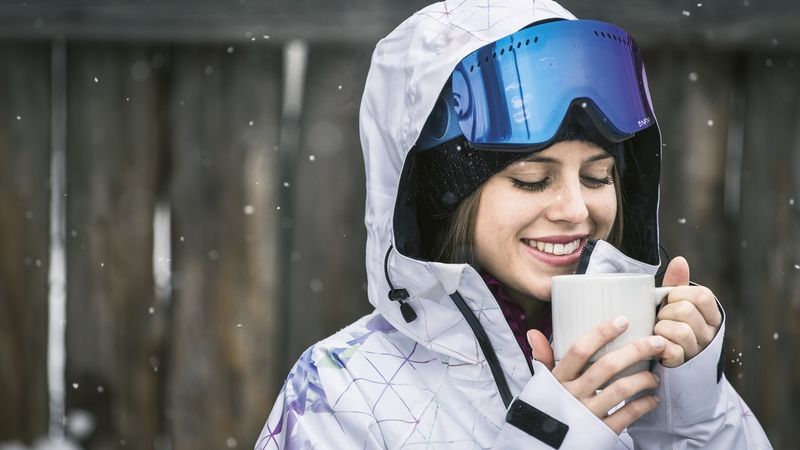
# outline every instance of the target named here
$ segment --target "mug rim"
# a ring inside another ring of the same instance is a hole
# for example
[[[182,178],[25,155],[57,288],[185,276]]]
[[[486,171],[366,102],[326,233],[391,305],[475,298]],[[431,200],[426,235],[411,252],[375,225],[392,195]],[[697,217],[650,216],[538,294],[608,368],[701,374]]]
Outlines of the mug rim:
[[[552,277],[551,282],[555,282],[558,280],[566,280],[580,279],[584,280],[603,279],[613,278],[632,279],[643,278],[654,279],[655,275],[636,273],[602,273],[600,274],[577,274],[557,275]]]

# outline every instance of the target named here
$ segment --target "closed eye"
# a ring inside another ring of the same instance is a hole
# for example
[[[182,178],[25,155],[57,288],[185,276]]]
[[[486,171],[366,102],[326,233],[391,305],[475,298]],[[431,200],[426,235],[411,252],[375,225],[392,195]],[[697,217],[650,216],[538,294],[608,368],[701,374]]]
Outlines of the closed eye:
[[[512,182],[515,187],[522,189],[526,191],[537,192],[544,190],[548,186],[550,181],[549,176],[540,181],[532,182],[528,182],[512,178]]]
[[[613,184],[613,177],[609,176],[600,179],[586,176],[582,176],[581,178],[584,185],[589,188],[598,188],[609,185]]]

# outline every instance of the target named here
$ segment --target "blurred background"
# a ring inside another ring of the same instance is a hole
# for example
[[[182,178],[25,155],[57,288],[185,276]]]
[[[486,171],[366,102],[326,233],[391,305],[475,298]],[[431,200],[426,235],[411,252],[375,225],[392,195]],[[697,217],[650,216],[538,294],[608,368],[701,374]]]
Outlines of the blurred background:
[[[366,296],[363,164],[357,125],[360,98],[374,43],[427,2],[418,0],[105,0],[17,0],[0,2],[0,449],[48,448],[189,450],[252,448],[290,365],[306,347],[371,310]],[[727,309],[726,374],[759,419],[776,448],[793,448],[799,443],[800,348],[800,3],[793,0],[565,0],[563,4],[580,17],[612,21],[631,32],[644,50],[653,99],[664,136],[661,224],[665,249],[688,258],[694,280],[713,289]]]

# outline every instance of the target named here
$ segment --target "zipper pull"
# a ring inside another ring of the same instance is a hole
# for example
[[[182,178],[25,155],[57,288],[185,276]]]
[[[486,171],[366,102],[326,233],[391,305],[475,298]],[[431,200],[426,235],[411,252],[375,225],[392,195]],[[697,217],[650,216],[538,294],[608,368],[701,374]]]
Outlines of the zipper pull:
[[[401,289],[391,289],[388,294],[388,297],[390,300],[399,302],[402,315],[406,322],[409,323],[413,321],[418,317],[412,306],[404,301],[409,297],[409,295],[406,289],[399,288]]]

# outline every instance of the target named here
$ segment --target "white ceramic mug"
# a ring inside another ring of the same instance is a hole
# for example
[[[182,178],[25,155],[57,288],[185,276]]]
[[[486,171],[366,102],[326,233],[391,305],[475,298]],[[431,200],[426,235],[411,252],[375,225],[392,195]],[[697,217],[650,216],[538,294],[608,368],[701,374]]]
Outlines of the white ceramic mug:
[[[653,335],[656,315],[656,308],[673,288],[669,287],[656,288],[654,276],[645,274],[598,274],[596,275],[572,275],[556,276],[552,278],[552,296],[553,345],[555,362],[558,363],[572,343],[604,321],[622,315],[628,318],[629,324],[625,332],[601,348],[589,361],[593,362],[603,355],[645,336]],[[616,375],[614,379],[648,369],[649,361],[641,361]]]

